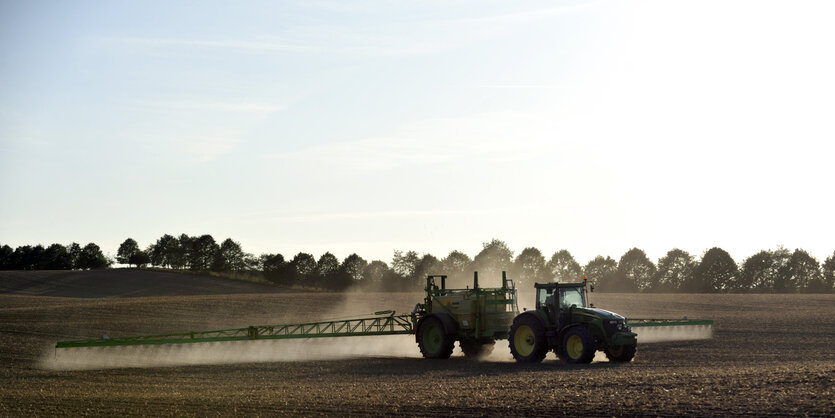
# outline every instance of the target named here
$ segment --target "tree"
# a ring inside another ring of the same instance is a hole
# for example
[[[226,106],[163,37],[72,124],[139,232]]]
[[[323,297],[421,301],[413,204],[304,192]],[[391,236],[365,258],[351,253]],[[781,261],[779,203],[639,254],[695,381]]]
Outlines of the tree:
[[[340,288],[339,284],[335,283],[339,269],[340,264],[337,258],[330,252],[326,252],[318,259],[316,270],[316,283],[328,288]]]
[[[522,282],[533,283],[545,280],[546,272],[546,264],[545,259],[540,250],[534,247],[526,247],[516,258],[513,265],[513,276]]]
[[[99,246],[93,243],[89,243],[81,249],[78,260],[78,268],[83,269],[92,269],[103,268],[109,266],[109,263],[103,254]]]
[[[8,270],[25,270],[25,260],[31,250],[31,246],[17,246],[9,257],[8,262]]]
[[[363,271],[368,263],[355,253],[345,258],[339,266],[332,282],[332,288],[339,290],[343,290],[348,288],[363,281]]]
[[[685,284],[686,290],[690,292],[703,293],[710,293],[729,290],[736,281],[739,273],[737,265],[728,253],[719,247],[714,247],[706,251],[701,261],[694,270],[693,274]]]
[[[449,283],[456,283],[459,287],[463,288],[468,279],[472,273],[469,271],[472,261],[465,253],[456,250],[452,250],[445,258],[440,261],[439,269],[442,273],[447,275],[449,279]]]
[[[776,272],[774,279],[772,292],[780,293],[784,293],[792,291],[796,291],[796,288],[789,268],[789,264],[791,259],[791,252],[783,247],[778,247],[778,249],[773,252],[774,262],[774,268]]]
[[[363,277],[368,281],[372,283],[378,283],[382,284],[390,275],[390,273],[393,274],[386,263],[382,261],[378,260],[374,260],[367,265],[363,270]]]
[[[128,264],[129,266],[132,264],[131,259],[137,253],[141,250],[135,240],[131,238],[127,238],[119,247],[117,253],[117,261],[121,264]]]
[[[191,264],[192,259],[193,245],[195,239],[183,233],[178,238],[179,246],[181,250],[179,254],[178,260],[176,260],[177,268],[188,269],[192,269],[196,268]]]
[[[433,274],[442,274],[438,270],[440,263],[437,258],[430,254],[425,254],[419,261],[415,269],[414,279],[412,282],[412,286],[420,287],[423,282],[422,280],[426,278],[426,276]]]
[[[415,277],[415,276],[420,258],[416,251],[409,251],[404,254],[402,251],[396,250],[394,252],[391,269],[404,280],[411,282]]]
[[[151,243],[144,251],[149,258],[149,263],[153,266],[164,266],[164,257],[162,253],[161,249],[159,249],[157,243]]]
[[[731,288],[738,291],[773,291],[775,278],[777,272],[775,268],[774,256],[771,251],[764,250],[753,255],[744,260],[737,280]]]
[[[546,271],[549,277],[548,278],[558,282],[579,282],[583,276],[581,267],[568,250],[564,249],[554,253],[546,265]]]
[[[182,260],[182,248],[178,239],[169,234],[165,234],[151,245],[147,251],[153,265],[158,265],[163,267],[178,268],[182,268],[184,263]]]
[[[835,251],[833,254],[825,259],[823,266],[823,282],[824,292],[833,292],[835,289]]]
[[[81,254],[81,248],[78,243],[72,242],[67,248],[69,256],[72,261],[72,269],[79,269],[79,261]]]
[[[685,251],[677,248],[671,250],[663,257],[658,262],[654,290],[660,292],[675,292],[680,291],[687,278],[692,274],[696,264],[694,257]]]
[[[40,268],[42,258],[45,250],[42,245],[32,246],[28,245],[17,247],[11,256],[12,269],[25,270],[35,270]]]
[[[788,265],[791,259],[791,253],[783,247],[778,247],[776,251],[764,250],[759,252],[749,257],[743,262],[738,276],[731,289],[741,291],[774,292],[785,292],[790,285],[791,278]]]
[[[354,282],[362,282],[365,278],[364,272],[367,266],[368,262],[355,253],[353,253],[344,259],[339,269],[350,278]]]
[[[41,267],[45,269],[54,270],[69,270],[73,268],[73,259],[65,246],[58,244],[52,244],[44,251],[42,260],[41,261]]]
[[[287,268],[287,264],[282,254],[262,254],[260,257],[260,263],[264,273],[265,278],[270,281],[277,284],[288,284],[287,276],[285,271]]]
[[[291,260],[288,268],[292,283],[295,283],[309,286],[314,284],[318,265],[316,260],[311,254],[300,252]]]
[[[796,249],[792,254],[787,267],[788,273],[789,291],[806,292],[812,291],[817,292],[823,287],[823,281],[819,262],[805,251],[801,249]]]
[[[598,255],[592,260],[588,262],[584,268],[584,274],[588,279],[591,284],[599,286],[601,290],[610,291],[616,291],[609,288],[612,285],[617,274],[617,262],[609,256],[605,257]]]
[[[219,251],[219,247],[212,236],[208,234],[205,234],[195,239],[191,240],[191,245],[189,253],[189,262],[192,270],[201,271],[209,271],[212,266]]]
[[[130,256],[129,260],[129,264],[136,265],[139,269],[144,267],[151,262],[150,256],[144,251],[140,250]]]
[[[616,291],[646,291],[654,286],[654,279],[656,276],[656,267],[648,258],[643,250],[636,248],[632,248],[625,253],[621,258],[618,264],[618,268],[617,281],[615,285]]]
[[[226,238],[220,245],[213,263],[212,271],[222,272],[243,271],[246,265],[245,260],[247,254],[243,252],[241,245],[230,238]]]
[[[501,272],[510,270],[513,265],[513,252],[510,250],[505,242],[494,238],[491,242],[483,243],[483,248],[481,252],[474,257],[472,269],[479,272],[480,277],[490,280],[494,277],[500,277]]]
[[[260,257],[250,253],[244,253],[243,263],[243,267],[244,271],[253,272],[262,272],[263,270]]]
[[[14,252],[11,247],[7,245],[3,245],[0,249],[0,270],[11,270],[12,260],[12,256]]]
[[[44,255],[46,250],[43,245],[37,244],[39,245],[34,246],[28,256],[28,263],[32,267],[29,269],[35,270],[39,270],[44,268]]]

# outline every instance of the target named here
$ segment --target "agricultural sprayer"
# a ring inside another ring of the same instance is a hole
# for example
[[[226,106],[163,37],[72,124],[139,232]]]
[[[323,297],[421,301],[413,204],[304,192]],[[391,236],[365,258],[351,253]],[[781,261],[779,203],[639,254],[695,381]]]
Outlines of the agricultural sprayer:
[[[456,341],[466,357],[475,357],[490,353],[496,340],[509,339],[511,355],[519,362],[541,362],[549,351],[554,351],[560,359],[572,363],[589,363],[597,350],[605,352],[610,361],[629,362],[635,354],[637,341],[636,327],[711,327],[712,320],[628,319],[614,313],[587,305],[588,289],[586,282],[536,284],[536,309],[519,312],[516,287],[503,271],[501,288],[484,288],[479,286],[478,273],[474,273],[473,286],[462,289],[447,289],[445,275],[431,275],[426,278],[425,297],[409,314],[397,314],[392,310],[383,310],[359,318],[274,325],[251,326],[240,328],[142,336],[106,337],[95,339],[57,342],[56,349],[94,347],[198,343],[205,342],[389,335],[414,335],[421,354],[426,358],[439,359],[450,358]]]

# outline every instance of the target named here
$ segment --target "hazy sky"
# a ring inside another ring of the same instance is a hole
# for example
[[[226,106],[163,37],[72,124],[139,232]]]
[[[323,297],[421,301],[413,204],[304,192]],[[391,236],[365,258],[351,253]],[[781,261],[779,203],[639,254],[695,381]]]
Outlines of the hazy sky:
[[[367,259],[390,261],[394,248],[442,256],[457,248],[473,257],[490,238],[504,239],[517,254],[526,246],[537,246],[547,256],[565,247],[583,264],[598,253],[618,258],[631,247],[643,248],[654,261],[676,246],[697,255],[714,245],[724,248],[738,261],[764,248],[804,248],[821,261],[835,250],[835,205],[833,156],[835,149],[835,2],[696,1],[610,2],[194,1],[0,1],[0,245],[96,242],[111,255],[125,238],[134,237],[143,248],[165,233],[212,234],[218,241],[232,236],[250,253],[332,252],[340,259],[355,251]]]

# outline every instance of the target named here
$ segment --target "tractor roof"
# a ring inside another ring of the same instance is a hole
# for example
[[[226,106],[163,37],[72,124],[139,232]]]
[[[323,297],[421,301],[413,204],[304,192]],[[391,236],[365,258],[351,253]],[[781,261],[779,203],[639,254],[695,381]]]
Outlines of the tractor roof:
[[[554,282],[552,283],[535,283],[535,288],[539,289],[540,288],[548,289],[561,288],[568,288],[581,287],[585,286],[585,282],[569,283],[560,283]]]

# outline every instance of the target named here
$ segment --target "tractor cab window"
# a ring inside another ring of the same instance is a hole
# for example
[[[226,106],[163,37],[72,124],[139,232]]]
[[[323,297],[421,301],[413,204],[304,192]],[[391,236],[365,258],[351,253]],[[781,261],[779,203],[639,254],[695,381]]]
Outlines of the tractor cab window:
[[[585,307],[585,303],[584,296],[583,292],[581,288],[565,288],[560,290],[560,309],[566,308],[565,309],[569,308],[573,305],[576,305],[578,307]]]
[[[536,290],[538,290],[538,295],[537,306],[540,307],[545,307],[546,305],[546,301],[547,297],[552,295],[553,293],[553,289],[543,289],[541,288]]]

